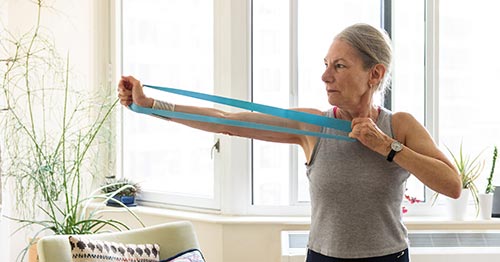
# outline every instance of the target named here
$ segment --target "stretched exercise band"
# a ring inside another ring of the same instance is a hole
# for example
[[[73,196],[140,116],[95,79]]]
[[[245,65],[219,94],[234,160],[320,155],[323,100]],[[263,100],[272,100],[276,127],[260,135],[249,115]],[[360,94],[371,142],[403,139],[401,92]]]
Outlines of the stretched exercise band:
[[[298,111],[279,108],[251,102],[212,95],[191,91],[173,88],[148,85],[143,86],[162,91],[204,100],[261,113],[297,121],[339,130],[346,132],[351,132],[351,122]],[[356,141],[346,136],[336,135],[290,128],[269,125],[257,123],[226,119],[201,115],[171,111],[153,109],[142,107],[132,103],[129,107],[132,111],[139,113],[194,121],[214,123],[247,128],[287,133],[312,136],[350,141]]]

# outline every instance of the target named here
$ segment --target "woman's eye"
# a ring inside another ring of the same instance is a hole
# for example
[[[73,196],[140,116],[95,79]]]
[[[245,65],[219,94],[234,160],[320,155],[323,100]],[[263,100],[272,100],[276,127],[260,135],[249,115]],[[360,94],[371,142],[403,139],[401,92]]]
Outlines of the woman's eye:
[[[341,64],[335,64],[335,68],[345,68],[345,65]]]

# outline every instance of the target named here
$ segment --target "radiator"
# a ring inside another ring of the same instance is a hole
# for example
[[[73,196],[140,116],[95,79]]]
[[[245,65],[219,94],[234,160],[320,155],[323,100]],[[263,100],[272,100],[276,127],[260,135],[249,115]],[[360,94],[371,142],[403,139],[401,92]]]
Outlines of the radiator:
[[[409,232],[410,246],[410,254],[412,262],[447,262],[451,261],[456,262],[483,262],[500,261],[500,231],[416,231]],[[282,231],[281,242],[282,240],[282,251],[281,262],[304,262],[305,258],[308,235],[308,231]]]

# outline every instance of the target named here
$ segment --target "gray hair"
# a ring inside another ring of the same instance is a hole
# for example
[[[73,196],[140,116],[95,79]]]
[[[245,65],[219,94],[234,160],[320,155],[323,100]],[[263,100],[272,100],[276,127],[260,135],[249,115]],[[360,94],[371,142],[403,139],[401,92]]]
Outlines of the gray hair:
[[[369,69],[378,64],[383,64],[386,68],[386,72],[381,82],[376,88],[376,93],[380,94],[382,99],[389,84],[392,67],[392,48],[391,41],[387,33],[370,25],[360,23],[348,27],[338,34],[334,39],[340,39],[350,44],[353,48],[357,50],[364,64],[364,69]]]

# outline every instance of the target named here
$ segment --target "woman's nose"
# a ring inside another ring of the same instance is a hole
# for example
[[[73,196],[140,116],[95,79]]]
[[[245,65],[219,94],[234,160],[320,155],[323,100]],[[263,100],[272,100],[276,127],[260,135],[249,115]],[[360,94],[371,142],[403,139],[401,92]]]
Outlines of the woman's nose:
[[[324,72],[322,76],[322,81],[328,83],[328,82],[332,82],[333,80],[333,75],[330,68],[328,67],[327,67]]]

